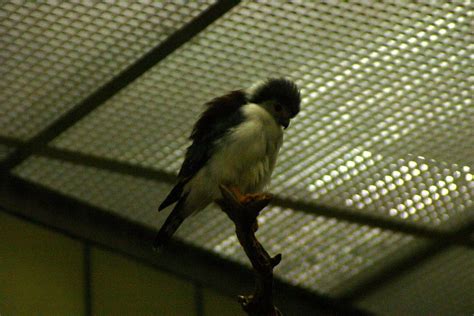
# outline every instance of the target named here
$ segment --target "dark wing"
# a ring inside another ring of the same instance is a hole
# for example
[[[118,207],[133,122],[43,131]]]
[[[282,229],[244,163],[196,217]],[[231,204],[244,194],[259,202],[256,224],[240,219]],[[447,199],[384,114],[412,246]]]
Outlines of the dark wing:
[[[240,108],[247,103],[246,95],[242,90],[233,91],[226,95],[214,99],[207,104],[207,108],[196,123],[190,137],[192,143],[187,149],[184,161],[178,175],[178,182],[158,209],[161,210],[178,201],[182,195],[184,186],[206,163],[211,156],[215,148],[215,141],[224,136],[229,130],[242,122],[244,118]]]

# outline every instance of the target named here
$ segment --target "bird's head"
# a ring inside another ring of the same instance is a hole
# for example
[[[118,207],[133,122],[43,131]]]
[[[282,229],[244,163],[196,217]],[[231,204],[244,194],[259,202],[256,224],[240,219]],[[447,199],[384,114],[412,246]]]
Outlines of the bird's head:
[[[299,90],[295,83],[289,80],[282,78],[272,78],[258,84],[251,88],[249,95],[249,101],[253,103],[258,104],[263,107],[274,117],[277,122],[285,128],[287,128],[291,119],[297,115],[300,109],[301,98]]]

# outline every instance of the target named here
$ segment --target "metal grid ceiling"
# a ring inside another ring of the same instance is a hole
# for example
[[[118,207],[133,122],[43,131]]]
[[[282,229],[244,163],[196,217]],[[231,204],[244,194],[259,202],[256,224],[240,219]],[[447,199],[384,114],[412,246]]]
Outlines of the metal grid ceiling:
[[[150,1],[131,3],[118,1],[114,2],[33,2],[21,2],[15,1],[0,3],[0,72],[2,79],[0,83],[0,134],[26,139],[34,135],[73,106],[120,72],[183,25],[191,20],[209,5],[211,1],[200,1],[180,2],[170,1],[162,2]]]
[[[283,253],[285,258],[276,271],[277,276],[290,283],[301,286],[320,293],[338,295],[358,285],[360,281],[377,272],[378,268],[402,258],[424,244],[422,240],[406,235],[375,228],[302,213],[294,210],[271,207],[259,217],[261,227],[258,232],[258,237],[270,253]],[[135,178],[93,168],[82,166],[42,157],[32,157],[21,167],[15,173],[21,177],[46,186],[54,190],[111,211],[124,217],[155,228],[162,224],[169,212],[157,213],[157,202],[168,193],[170,185]],[[214,208],[210,208],[186,220],[176,235],[183,240],[229,259],[248,265],[248,261],[236,238],[233,225],[224,213]]]
[[[302,110],[288,130],[270,190],[281,198],[301,202],[317,214],[319,204],[431,230],[452,230],[472,219],[474,188],[474,123],[472,50],[473,46],[472,19],[474,9],[470,1],[449,3],[349,2],[260,2],[244,1],[54,140],[50,146],[174,174],[180,166],[191,127],[206,101],[229,90],[245,87],[257,80],[273,76],[284,76],[294,79],[302,89]],[[33,136],[208,7],[209,2],[132,3],[3,3],[0,7],[1,50],[0,117],[1,135],[23,139]],[[284,258],[276,273],[286,281],[321,293],[339,295],[361,284],[379,271],[424,245],[424,241],[404,234],[279,207],[272,207],[261,215],[260,238],[271,253],[283,252]],[[157,206],[170,187],[170,183],[148,180],[35,156],[14,169],[16,175],[103,208],[128,219],[156,228],[160,226],[167,213],[156,213]],[[245,257],[237,245],[231,224],[222,213],[211,208],[187,221],[177,234],[180,238],[230,259],[246,263]]]
[[[117,214],[130,220],[154,227],[159,227],[164,222],[165,216],[157,213],[157,202],[165,198],[171,185],[118,174],[95,168],[88,168],[57,160],[34,156],[13,172],[21,177],[43,185],[58,191]]]
[[[178,169],[187,143],[186,138],[203,102],[228,90],[247,86],[253,81],[269,76],[284,75],[294,78],[302,88],[303,101],[302,112],[289,130],[276,172],[272,191],[288,198],[315,201],[425,226],[451,228],[465,219],[465,208],[471,206],[474,187],[471,170],[474,166],[474,107],[472,103],[472,71],[468,49],[473,42],[469,24],[470,7],[455,4],[423,5],[386,3],[358,4],[329,4],[317,3],[289,4],[248,2],[237,7],[72,128],[53,142],[55,146],[173,172]]]
[[[419,268],[388,284],[379,288],[374,294],[362,300],[359,305],[381,315],[467,315],[474,311],[474,250],[458,247],[440,254],[423,264]]]
[[[289,283],[300,286],[315,292],[335,296],[344,295],[348,290],[359,287],[363,281],[379,272],[380,268],[394,263],[424,245],[424,241],[404,234],[367,226],[355,224],[319,216],[305,214],[297,210],[269,207],[259,218],[260,227],[257,236],[271,254],[283,253],[284,258],[275,272],[278,277]],[[214,252],[224,257],[249,265],[248,261],[235,235],[234,228],[226,216],[216,209],[211,209],[202,214],[194,217],[181,228],[177,235],[186,241]]]

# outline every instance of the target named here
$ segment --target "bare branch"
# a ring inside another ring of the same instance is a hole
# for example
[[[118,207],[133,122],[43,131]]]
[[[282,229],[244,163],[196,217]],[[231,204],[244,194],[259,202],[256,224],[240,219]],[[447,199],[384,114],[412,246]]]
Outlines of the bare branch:
[[[216,202],[221,208],[235,224],[237,237],[252,265],[255,271],[256,279],[256,286],[254,295],[242,296],[238,297],[241,305],[248,315],[257,316],[273,316],[282,315],[280,311],[273,305],[273,268],[280,263],[282,256],[279,254],[272,258],[255,237],[255,233],[258,228],[257,221],[257,217],[262,209],[271,201],[272,195],[266,193],[238,196],[230,189],[221,185],[220,188],[222,193],[223,199]]]

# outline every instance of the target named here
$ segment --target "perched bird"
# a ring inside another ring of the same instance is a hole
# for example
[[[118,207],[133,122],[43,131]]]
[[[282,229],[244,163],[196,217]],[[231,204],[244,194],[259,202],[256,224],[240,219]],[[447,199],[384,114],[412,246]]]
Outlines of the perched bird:
[[[289,126],[290,119],[296,116],[300,109],[300,93],[296,84],[286,79],[269,79],[259,83],[246,90],[237,90],[211,100],[195,125],[190,136],[192,143],[187,149],[184,161],[178,175],[177,183],[159,207],[160,211],[176,202],[172,211],[159,231],[154,243],[155,250],[168,241],[186,217],[201,210],[214,201],[221,198],[220,185],[224,185],[241,195],[260,192],[269,181],[274,168],[277,156],[283,140],[283,129]]]

